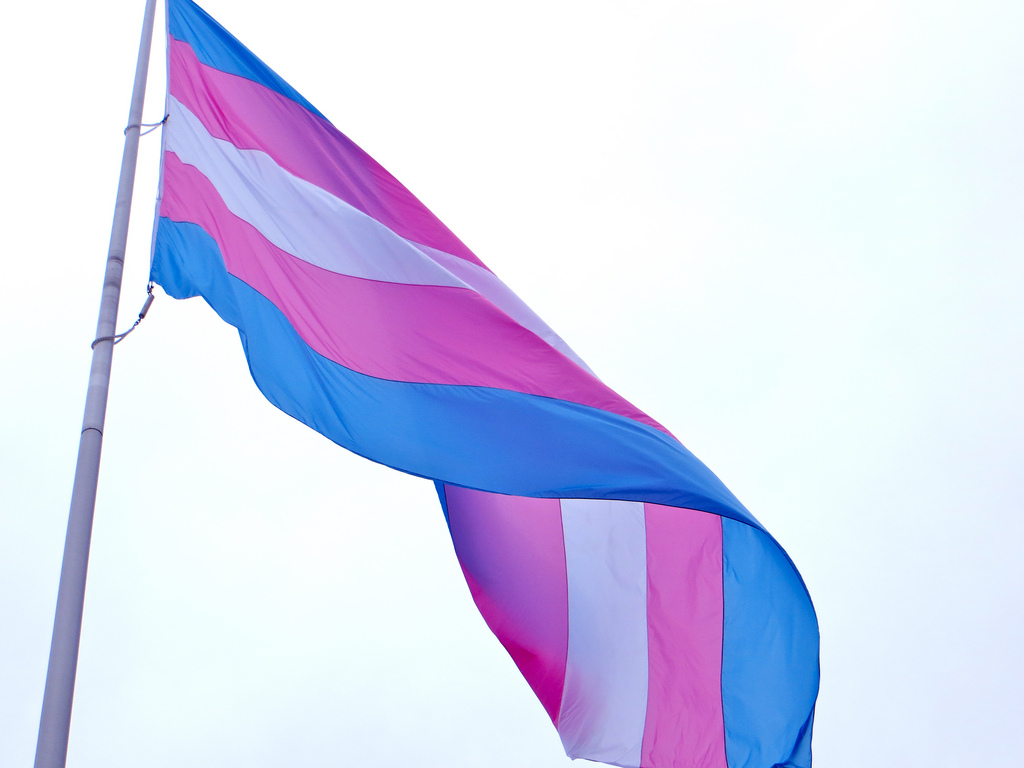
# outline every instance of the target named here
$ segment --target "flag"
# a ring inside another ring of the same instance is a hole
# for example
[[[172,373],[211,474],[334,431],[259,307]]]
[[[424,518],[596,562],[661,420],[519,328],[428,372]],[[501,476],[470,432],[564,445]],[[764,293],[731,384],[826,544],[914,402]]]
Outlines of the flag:
[[[160,194],[150,277],[174,298],[203,297],[220,316],[238,329],[254,381],[274,405],[360,456],[434,481],[459,561],[478,609],[533,689],[571,756],[640,768],[760,768],[809,766],[811,729],[818,684],[818,630],[808,592],[789,557],[730,491],[665,428],[605,385],[568,346],[397,180],[332,125],[317,109],[190,0],[168,0],[168,90]]]

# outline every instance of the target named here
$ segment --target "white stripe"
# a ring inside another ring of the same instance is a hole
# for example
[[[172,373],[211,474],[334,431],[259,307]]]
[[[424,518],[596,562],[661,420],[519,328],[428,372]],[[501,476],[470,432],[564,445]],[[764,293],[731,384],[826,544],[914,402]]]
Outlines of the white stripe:
[[[185,164],[193,166],[209,179],[232,213],[253,226],[268,240],[282,250],[313,265],[345,275],[395,283],[467,287],[463,282],[421,251],[382,224],[322,189],[282,169],[264,152],[257,150],[240,150],[229,142],[213,137],[194,114],[174,98],[169,96],[166,149],[175,153]]]
[[[558,731],[568,755],[625,766],[640,766],[648,693],[646,534],[643,503],[633,502],[562,499],[561,503],[567,574],[569,627],[565,684],[558,722]]]
[[[214,185],[230,212],[249,223],[277,247],[306,262],[339,274],[396,283],[464,287],[472,288],[524,328],[531,331],[593,375],[581,358],[538,316],[490,271],[466,260],[433,248],[404,239],[376,220],[329,193],[281,168],[269,155],[259,150],[242,150],[227,141],[213,137],[197,117],[174,97],[169,96],[165,149],[174,152],[181,161],[196,168]]]

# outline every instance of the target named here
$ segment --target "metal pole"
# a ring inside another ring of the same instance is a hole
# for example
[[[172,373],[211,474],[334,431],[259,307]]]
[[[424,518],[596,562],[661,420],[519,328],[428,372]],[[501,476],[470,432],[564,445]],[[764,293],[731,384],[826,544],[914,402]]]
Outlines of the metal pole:
[[[65,768],[84,602],[87,570],[112,357],[116,321],[126,245],[154,20],[156,0],[147,0],[138,57],[107,259],[96,337],[106,339],[94,345],[80,444],[73,488],[35,758],[35,768]]]

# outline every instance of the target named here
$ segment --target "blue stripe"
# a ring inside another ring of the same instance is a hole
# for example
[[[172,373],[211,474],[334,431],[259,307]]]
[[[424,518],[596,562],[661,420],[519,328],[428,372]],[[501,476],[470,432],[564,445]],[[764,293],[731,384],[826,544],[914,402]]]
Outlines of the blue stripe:
[[[703,510],[759,525],[713,473],[676,440],[644,424],[594,408],[555,399],[484,387],[395,382],[357,373],[319,355],[306,344],[274,304],[226,270],[217,243],[198,225],[160,219],[151,278],[177,299],[201,294],[222,318],[239,329],[254,380],[268,399],[282,410],[355,453],[409,473],[462,486],[511,495],[557,498],[600,498],[644,501]]]
[[[168,0],[167,5],[168,32],[174,39],[189,44],[193,49],[199,61],[216,69],[254,81],[291,99],[322,118],[327,119],[290,85],[197,5],[189,0]]]
[[[811,733],[819,676],[818,666],[807,661],[818,658],[818,631],[814,610],[803,582],[785,553],[765,532],[729,519],[723,519],[724,617],[722,687],[728,768],[811,768]]]
[[[435,489],[439,499],[445,520],[450,532],[450,518],[444,483],[440,481],[435,481]]]

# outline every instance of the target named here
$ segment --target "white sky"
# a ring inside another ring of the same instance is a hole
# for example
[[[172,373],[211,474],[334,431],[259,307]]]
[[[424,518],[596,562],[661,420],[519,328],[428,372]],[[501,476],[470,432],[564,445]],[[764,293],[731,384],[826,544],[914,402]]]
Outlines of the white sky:
[[[208,0],[205,7],[410,188],[619,391],[671,429],[722,478],[788,549],[808,584],[821,621],[823,674],[814,741],[816,767],[1019,765],[1024,643],[1024,471],[1024,216],[1024,5],[1017,0],[814,2],[467,2],[279,3]],[[566,765],[554,728],[470,602],[431,485],[355,458],[271,407],[250,382],[237,335],[201,303],[159,297],[144,325],[116,351],[68,765],[78,768],[334,765],[546,768]],[[143,1],[19,3],[5,12],[2,206],[4,229],[0,435],[0,768],[32,764],[72,477]],[[128,327],[144,298],[158,138],[145,138],[119,328]],[[146,118],[162,117],[162,41],[159,36]]]

